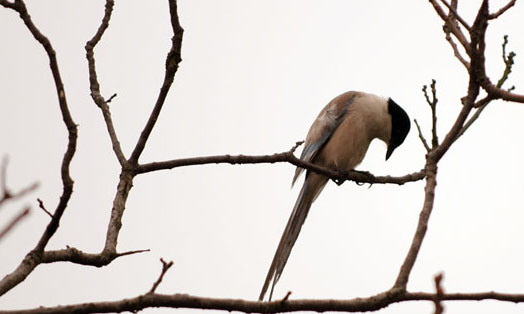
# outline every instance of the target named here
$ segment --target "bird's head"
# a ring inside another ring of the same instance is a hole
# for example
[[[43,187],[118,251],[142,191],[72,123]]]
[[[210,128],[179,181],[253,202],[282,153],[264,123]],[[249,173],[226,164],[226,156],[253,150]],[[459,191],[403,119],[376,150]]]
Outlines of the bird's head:
[[[410,129],[410,119],[406,112],[397,104],[390,98],[388,100],[388,111],[391,117],[391,134],[387,149],[386,156],[387,161],[395,149],[403,143]]]

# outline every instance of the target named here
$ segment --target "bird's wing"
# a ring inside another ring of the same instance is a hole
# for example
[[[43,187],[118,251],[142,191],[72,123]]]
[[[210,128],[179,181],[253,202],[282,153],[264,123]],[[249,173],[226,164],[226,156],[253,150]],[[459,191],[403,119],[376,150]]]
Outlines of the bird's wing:
[[[307,162],[311,162],[318,152],[326,143],[343,120],[351,103],[358,94],[359,93],[350,91],[338,96],[325,106],[311,126],[307,136],[303,150],[301,154],[300,159]],[[292,182],[292,186],[294,184],[304,169],[297,166]]]

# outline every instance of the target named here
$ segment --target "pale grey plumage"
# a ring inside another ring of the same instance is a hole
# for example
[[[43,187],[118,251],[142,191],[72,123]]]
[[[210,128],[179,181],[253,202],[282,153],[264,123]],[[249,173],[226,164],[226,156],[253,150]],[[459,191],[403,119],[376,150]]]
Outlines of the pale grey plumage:
[[[302,160],[315,163],[339,171],[349,171],[354,169],[363,159],[371,141],[375,138],[379,138],[389,146],[387,158],[395,148],[402,143],[409,130],[409,119],[403,110],[390,99],[385,99],[376,95],[360,92],[351,91],[339,95],[327,104],[319,114],[309,130],[301,156]],[[327,177],[308,171],[304,183],[282,236],[258,299],[262,301],[271,282],[272,286],[269,299],[271,299],[274,286],[279,279],[311,206],[328,181]],[[391,139],[393,125],[402,130],[397,133],[395,141]],[[304,169],[297,167],[293,180],[293,185]],[[392,106],[399,118],[392,122],[392,117],[390,113]]]

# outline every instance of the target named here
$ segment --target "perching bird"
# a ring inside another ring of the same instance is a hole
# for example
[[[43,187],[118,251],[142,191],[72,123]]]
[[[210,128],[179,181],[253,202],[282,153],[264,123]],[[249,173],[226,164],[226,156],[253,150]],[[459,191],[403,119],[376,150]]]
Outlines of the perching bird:
[[[342,172],[353,170],[363,159],[370,143],[373,139],[378,138],[387,144],[386,160],[390,157],[394,150],[403,143],[410,129],[410,120],[406,112],[392,100],[364,92],[350,91],[338,96],[329,102],[319,114],[309,130],[300,159]],[[328,181],[327,177],[307,170],[306,177],[280,241],[260,294],[259,300],[263,300],[271,281],[272,283],[269,299],[271,300],[274,287],[280,277],[311,206]],[[297,167],[292,183],[293,185],[304,169]]]

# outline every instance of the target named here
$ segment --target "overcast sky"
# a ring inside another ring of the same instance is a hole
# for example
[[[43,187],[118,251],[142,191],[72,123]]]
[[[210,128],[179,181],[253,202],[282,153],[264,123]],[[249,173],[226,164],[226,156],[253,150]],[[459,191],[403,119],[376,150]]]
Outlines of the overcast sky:
[[[328,101],[346,90],[362,90],[394,98],[429,134],[430,114],[420,88],[436,78],[439,98],[439,133],[442,139],[460,110],[460,98],[466,94],[467,75],[444,39],[441,22],[428,1],[232,1],[179,0],[179,16],[184,30],[183,59],[161,116],[140,161],[146,162],[215,154],[270,154],[289,150],[296,141],[304,139],[312,121]],[[287,164],[268,165],[212,165],[181,168],[136,177],[129,199],[118,244],[118,250],[152,249],[149,253],[121,258],[101,269],[64,263],[40,266],[21,284],[0,298],[1,309],[24,308],[133,297],[148,291],[160,272],[159,257],[175,262],[157,291],[163,293],[187,293],[200,296],[256,299],[299,189],[289,189],[294,168]],[[489,106],[476,124],[458,141],[440,163],[436,201],[428,232],[408,286],[409,291],[434,291],[433,276],[442,271],[445,275],[443,286],[449,292],[490,291],[524,293],[524,228],[523,169],[524,105],[496,101]],[[364,298],[391,288],[410,244],[422,205],[424,181],[398,186],[361,186],[348,182],[341,186],[330,183],[313,206],[275,292],[276,299],[292,290],[292,298]],[[41,187],[23,201],[12,203],[0,211],[0,227],[26,203],[33,208],[30,217],[0,242],[0,277],[12,271],[35,244],[50,218],[38,208],[37,197],[53,210],[61,193],[60,164],[67,140],[46,55],[14,12],[1,8],[0,13],[0,155],[9,155],[8,182],[13,191],[36,181]],[[95,32],[103,15],[104,1],[53,1],[26,1],[35,23],[54,45],[73,118],[79,126],[78,148],[71,170],[75,184],[73,198],[48,249],[59,249],[69,245],[94,254],[102,249],[119,172],[101,114],[90,98],[84,44]],[[95,51],[103,96],[119,95],[110,103],[116,129],[125,153],[129,154],[151,110],[163,78],[164,63],[171,36],[167,1],[127,1],[116,2],[109,29]],[[488,73],[496,81],[502,70],[501,45],[504,33],[510,35],[509,49],[517,51],[516,65],[509,81],[524,93],[524,5],[520,3],[489,27],[487,41]],[[385,144],[375,140],[359,169],[379,175],[402,175],[420,170],[424,164],[424,151],[414,127],[405,142],[385,163]],[[488,301],[446,304],[446,313],[522,313],[524,305]],[[392,305],[378,313],[433,313],[431,302],[412,302]],[[469,1],[458,9],[471,21],[479,1]],[[507,1],[492,1],[492,8],[498,8]],[[143,313],[173,312],[149,309]]]

